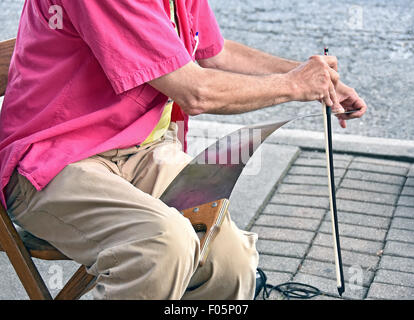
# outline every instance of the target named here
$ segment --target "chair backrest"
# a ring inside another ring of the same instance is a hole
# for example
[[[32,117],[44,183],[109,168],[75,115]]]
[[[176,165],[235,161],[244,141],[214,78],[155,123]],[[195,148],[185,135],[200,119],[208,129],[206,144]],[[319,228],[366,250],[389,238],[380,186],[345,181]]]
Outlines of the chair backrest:
[[[14,50],[16,39],[12,39],[0,42],[0,97],[4,95],[6,89],[8,78],[8,72],[12,55]]]

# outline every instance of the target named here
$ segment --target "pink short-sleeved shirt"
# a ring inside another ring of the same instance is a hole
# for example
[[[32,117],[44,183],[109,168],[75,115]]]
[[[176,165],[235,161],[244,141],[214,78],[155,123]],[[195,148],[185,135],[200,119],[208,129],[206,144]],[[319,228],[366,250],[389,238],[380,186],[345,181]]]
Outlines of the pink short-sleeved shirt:
[[[33,184],[37,190],[41,190],[67,165],[98,153],[117,148],[126,148],[143,142],[160,119],[167,97],[146,83],[151,80],[178,69],[193,60],[210,58],[220,52],[224,41],[207,0],[175,0],[180,36],[176,32],[170,18],[169,0],[31,0],[25,2],[20,22],[16,45],[9,72],[9,80],[0,117],[0,160],[1,202],[6,206],[3,190],[15,168]],[[188,117],[175,103],[172,114],[172,121],[182,121],[186,133]],[[199,31],[199,45],[194,58],[192,54],[196,44],[195,35]],[[62,23],[59,27],[59,12],[62,13]]]

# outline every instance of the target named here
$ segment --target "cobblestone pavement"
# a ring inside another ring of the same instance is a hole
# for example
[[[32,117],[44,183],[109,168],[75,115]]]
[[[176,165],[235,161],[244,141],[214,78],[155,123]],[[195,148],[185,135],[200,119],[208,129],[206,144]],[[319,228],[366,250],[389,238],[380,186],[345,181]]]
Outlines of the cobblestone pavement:
[[[334,154],[339,227],[346,288],[343,299],[414,299],[414,166],[405,162],[382,160],[350,155]],[[260,265],[266,272],[270,284],[274,285],[289,281],[303,282],[319,288],[325,294],[315,299],[337,299],[336,279],[327,186],[325,153],[302,151],[254,223],[251,230],[259,234],[258,249],[260,253]],[[272,299],[280,299],[278,295],[273,295]]]
[[[414,2],[410,0],[366,0],[340,1],[324,0],[307,1],[293,0],[209,0],[216,15],[224,36],[229,38],[283,57],[304,61],[311,55],[321,54],[325,46],[329,46],[331,53],[339,58],[340,73],[344,82],[355,88],[368,104],[369,110],[362,120],[349,121],[348,129],[342,130],[335,121],[333,129],[337,132],[370,136],[403,139],[414,139],[414,96],[412,88],[414,88]],[[197,119],[248,124],[269,119],[283,120],[297,114],[308,114],[320,110],[319,103],[299,103],[293,102],[285,105],[235,116],[200,115]],[[0,40],[15,36],[23,0],[0,0]],[[323,131],[319,124],[308,120],[299,120],[292,124],[290,128]]]

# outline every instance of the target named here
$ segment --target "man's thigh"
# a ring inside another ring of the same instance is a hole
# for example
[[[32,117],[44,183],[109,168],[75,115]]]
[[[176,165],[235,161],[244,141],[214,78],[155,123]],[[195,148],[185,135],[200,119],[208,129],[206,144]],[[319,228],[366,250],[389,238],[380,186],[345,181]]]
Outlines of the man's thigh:
[[[159,233],[158,226],[166,220],[170,219],[182,221],[183,228],[187,229],[191,228],[191,224],[175,209],[169,207],[159,200],[137,188],[119,175],[113,173],[102,163],[93,159],[86,159],[76,163],[68,165],[40,192],[35,190],[28,180],[21,176],[18,177],[19,183],[25,204],[15,206],[16,210],[11,213],[19,225],[38,237],[46,240],[72,259],[87,266],[93,265],[99,253],[108,248],[139,238],[150,238]]]

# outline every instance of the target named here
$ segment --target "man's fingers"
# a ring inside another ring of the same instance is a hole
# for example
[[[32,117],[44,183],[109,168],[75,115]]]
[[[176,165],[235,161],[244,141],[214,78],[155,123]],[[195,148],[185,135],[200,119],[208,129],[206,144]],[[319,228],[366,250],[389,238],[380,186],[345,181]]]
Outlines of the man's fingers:
[[[315,55],[316,56],[312,56],[308,59],[315,60],[316,60],[328,66],[337,72],[338,70],[338,64],[337,59],[335,56],[331,56]]]
[[[332,107],[332,112],[335,113],[342,113],[345,111],[341,105],[338,98],[334,87],[332,83],[331,83],[329,87],[329,97],[331,101],[331,104],[328,106]]]
[[[345,105],[345,109],[348,111],[354,111],[350,113],[337,114],[336,116],[338,117],[339,123],[342,128],[346,128],[346,121],[351,119],[363,117],[361,116],[366,112],[367,108],[367,106],[363,100],[357,96],[352,96],[354,97],[350,97],[344,101],[342,101],[342,104]]]
[[[352,103],[349,103],[351,101],[345,101],[341,103],[345,105],[348,103],[349,105],[345,107],[347,111],[354,111],[354,112],[347,114],[340,115],[341,117],[339,118],[346,120],[354,119],[357,118],[361,118],[365,113],[367,109],[367,105],[365,104],[364,100],[358,97],[357,97],[355,101],[352,101]]]
[[[330,68],[328,69],[330,76],[331,80],[335,87],[338,83],[340,79],[339,73],[334,70]]]
[[[325,61],[329,66],[331,68],[337,72],[338,70],[338,62],[336,57],[334,56],[322,56]]]
[[[345,129],[347,125],[346,126],[346,121],[343,119],[338,119],[339,121],[340,126]]]
[[[334,103],[331,98],[330,93],[328,90],[323,96],[322,100],[325,105],[329,107],[331,107],[335,104]]]
[[[350,114],[350,117],[353,118],[358,118],[362,117],[365,113],[367,109],[367,105],[365,103],[363,99],[359,98],[355,104],[355,109],[353,110],[359,110],[355,112]]]

